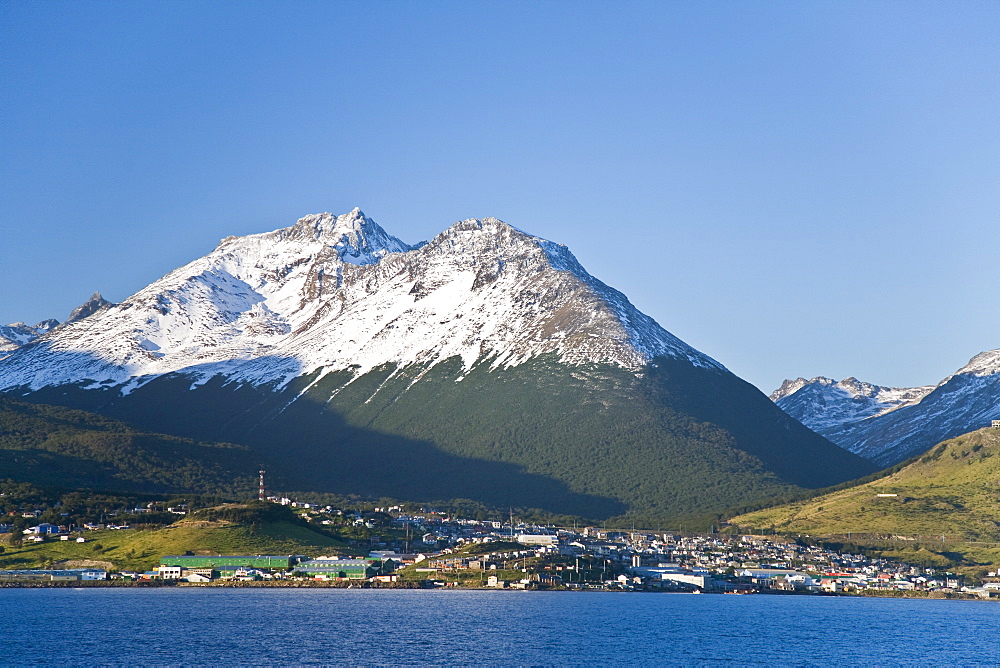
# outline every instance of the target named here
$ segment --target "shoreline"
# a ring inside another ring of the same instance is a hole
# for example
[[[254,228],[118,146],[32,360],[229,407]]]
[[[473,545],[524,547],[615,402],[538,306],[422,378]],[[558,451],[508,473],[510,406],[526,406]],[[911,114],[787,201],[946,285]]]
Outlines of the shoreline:
[[[648,590],[624,591],[593,589],[545,588],[522,589],[490,587],[445,587],[416,583],[358,583],[313,581],[293,582],[254,581],[246,582],[190,583],[170,583],[150,581],[109,581],[0,582],[0,589],[93,589],[116,588],[160,589],[165,588],[193,589],[202,588],[233,589],[346,589],[444,591],[547,592],[638,594],[691,594],[757,596],[840,598],[880,598],[926,600],[996,601],[1000,600],[996,598],[986,598],[962,592],[883,592],[863,593],[855,592],[843,593],[821,592],[761,591],[742,593],[715,591],[686,592],[682,591]]]

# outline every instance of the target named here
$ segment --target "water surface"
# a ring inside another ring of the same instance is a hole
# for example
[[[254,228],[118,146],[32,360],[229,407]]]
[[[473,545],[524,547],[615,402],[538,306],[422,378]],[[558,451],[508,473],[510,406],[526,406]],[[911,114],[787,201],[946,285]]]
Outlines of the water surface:
[[[124,589],[0,589],[0,665],[170,665],[490,665],[1000,665],[1000,605],[989,602],[755,595],[749,596],[549,592],[308,589],[132,588]]]

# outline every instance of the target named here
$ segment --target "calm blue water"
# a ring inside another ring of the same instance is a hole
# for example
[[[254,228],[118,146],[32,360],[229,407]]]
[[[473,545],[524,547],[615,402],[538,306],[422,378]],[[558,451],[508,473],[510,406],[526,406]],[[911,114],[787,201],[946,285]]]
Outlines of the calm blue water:
[[[441,665],[1000,665],[1000,604],[984,602],[808,597],[529,592],[373,590],[203,589],[0,589],[0,665]]]

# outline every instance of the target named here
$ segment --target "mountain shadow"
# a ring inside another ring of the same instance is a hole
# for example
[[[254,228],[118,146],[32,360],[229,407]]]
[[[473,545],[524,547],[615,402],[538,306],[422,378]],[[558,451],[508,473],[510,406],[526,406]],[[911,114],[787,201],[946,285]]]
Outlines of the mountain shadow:
[[[256,466],[248,448],[224,443],[204,443],[171,435],[140,432],[126,424],[93,413],[61,407],[17,402],[0,396],[0,479],[11,479],[47,487],[96,489],[129,492],[163,493],[188,492],[232,495],[238,497],[251,496],[256,485]]]
[[[196,439],[236,443],[250,448],[244,455],[249,463],[267,465],[270,484],[284,488],[359,495],[368,498],[386,497],[417,500],[467,498],[492,506],[540,508],[549,512],[601,519],[625,513],[627,505],[611,497],[575,492],[559,479],[526,471],[520,464],[465,456],[446,451],[431,441],[351,424],[341,413],[309,398],[295,398],[312,377],[302,377],[285,388],[229,383],[217,376],[202,384],[193,384],[191,374],[173,374],[155,378],[122,396],[119,388],[85,389],[87,382],[72,386],[46,387],[25,397],[31,401],[73,406],[125,421],[140,429]],[[345,382],[350,374],[335,376]]]

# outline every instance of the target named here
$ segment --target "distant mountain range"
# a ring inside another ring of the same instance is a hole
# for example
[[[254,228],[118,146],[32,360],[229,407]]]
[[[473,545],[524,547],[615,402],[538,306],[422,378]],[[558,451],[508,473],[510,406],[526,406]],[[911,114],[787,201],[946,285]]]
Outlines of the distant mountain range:
[[[103,303],[86,316],[40,333],[0,360],[0,390],[27,400],[94,410],[146,430],[206,441],[238,442],[267,460],[284,463],[288,488],[425,500],[467,498],[497,506],[520,506],[596,518],[626,515],[667,521],[716,515],[727,509],[833,484],[873,472],[875,466],[810,431],[716,361],[673,336],[619,293],[586,272],[566,247],[523,232],[493,218],[459,221],[428,242],[405,244],[356,209],[345,215],[315,214],[274,232],[224,239],[214,251],[170,273],[116,305]]]
[[[849,378],[839,382],[823,377],[787,380],[771,395],[771,399],[791,416],[843,447],[882,466],[890,466],[922,452],[941,441],[989,425],[992,419],[1000,419],[1000,349],[978,354],[964,367],[935,385],[904,389],[881,387]]]
[[[60,324],[58,320],[52,319],[44,320],[33,326],[20,322],[0,326],[0,355],[12,352],[31,343],[36,339],[58,328],[94,314],[99,311],[113,305],[102,297],[99,292],[95,292],[88,301],[73,310],[65,322]]]
[[[933,385],[911,388],[895,388],[875,385],[849,377],[840,381],[821,376],[807,380],[801,377],[794,380],[787,380],[769,396],[785,411],[814,430],[821,433],[825,430],[836,430],[846,423],[877,417],[901,407],[917,403],[934,389]]]
[[[58,320],[48,319],[40,322],[35,325],[28,325],[23,322],[17,322],[6,325],[0,325],[0,354],[12,352],[41,336],[59,324]]]

